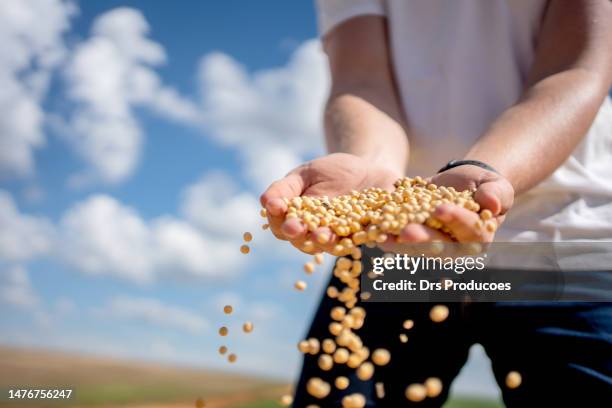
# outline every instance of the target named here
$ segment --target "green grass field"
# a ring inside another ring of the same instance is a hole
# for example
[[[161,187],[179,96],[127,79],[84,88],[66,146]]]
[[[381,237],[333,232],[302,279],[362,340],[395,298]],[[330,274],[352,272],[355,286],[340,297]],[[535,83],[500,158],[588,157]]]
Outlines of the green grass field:
[[[461,397],[450,401],[444,405],[444,408],[503,408],[502,404],[495,401],[480,399],[476,399]]]
[[[195,406],[195,400],[200,397],[212,402],[206,406],[229,408],[234,403],[271,400],[287,391],[287,385],[276,381],[216,371],[121,360],[52,351],[0,347],[0,407],[20,408],[67,407],[136,407],[175,408],[191,408]],[[73,389],[71,400],[33,400],[8,400],[8,390],[21,388],[40,389]]]
[[[212,371],[87,356],[47,351],[9,348],[0,346],[0,408],[82,408],[86,407],[101,408],[193,408],[198,397],[206,399],[206,408],[279,408],[278,398],[289,390],[288,384],[251,377]],[[12,388],[72,388],[74,393],[70,400],[48,401],[7,400],[8,391]],[[501,404],[493,401],[459,398],[448,402],[443,408],[502,408]]]
[[[443,408],[503,408],[503,405],[495,401],[471,398],[460,397],[449,401],[445,404]],[[262,401],[243,405],[239,405],[231,408],[277,408],[281,406],[275,401]]]

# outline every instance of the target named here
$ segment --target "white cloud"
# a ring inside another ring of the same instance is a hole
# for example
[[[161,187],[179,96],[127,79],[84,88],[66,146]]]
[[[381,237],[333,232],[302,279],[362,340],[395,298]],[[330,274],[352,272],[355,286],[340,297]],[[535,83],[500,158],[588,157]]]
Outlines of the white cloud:
[[[3,176],[32,174],[35,166],[33,151],[45,144],[44,124],[47,120],[63,135],[74,151],[87,165],[70,179],[70,184],[76,186],[93,182],[120,183],[129,177],[138,166],[145,138],[134,108],[144,107],[165,118],[187,126],[204,126],[204,131],[223,145],[236,149],[243,159],[245,176],[260,190],[312,155],[323,152],[321,119],[322,109],[329,81],[324,57],[317,40],[308,41],[296,48],[286,65],[251,73],[229,56],[219,52],[202,57],[197,73],[201,102],[194,102],[163,82],[156,69],[168,60],[163,46],[150,37],[150,26],[141,11],[122,6],[102,14],[94,20],[89,37],[67,52],[62,35],[70,29],[70,19],[77,9],[70,2],[59,0],[25,0],[17,2],[0,0],[0,39],[4,45],[0,53],[0,113],[0,172]],[[44,112],[41,105],[52,74],[61,63],[65,74],[66,96],[73,103],[66,122],[57,114]]]
[[[230,176],[222,172],[209,172],[184,190],[181,205],[181,212],[187,219],[204,230],[223,236],[240,237],[246,231],[258,231],[263,219],[258,215],[261,207],[257,199],[250,193],[241,191]],[[228,216],[219,216],[224,213]]]
[[[264,70],[249,74],[244,67],[227,55],[220,53],[209,54],[202,58],[198,74],[204,110],[204,119],[208,132],[221,144],[237,148],[244,158],[246,175],[260,188],[283,175],[303,160],[305,155],[321,153],[323,149],[322,112],[329,81],[325,60],[318,41],[310,40],[301,45],[294,53],[286,66]]]
[[[134,108],[144,107],[165,118],[187,126],[204,126],[204,131],[225,146],[237,149],[243,159],[245,176],[260,190],[311,155],[323,152],[321,119],[322,109],[329,81],[324,57],[317,40],[307,41],[296,49],[286,65],[250,73],[231,57],[219,52],[202,57],[197,73],[201,102],[194,102],[163,82],[156,69],[168,60],[163,46],[150,37],[151,28],[141,11],[121,6],[97,17],[93,23],[90,36],[72,48],[68,59],[62,35],[69,29],[70,19],[76,8],[67,2],[59,0],[26,0],[18,2],[0,1],[0,38],[4,45],[0,53],[0,112],[4,113],[0,121],[0,171],[3,175],[32,173],[34,168],[33,150],[45,144],[43,125],[47,119],[63,135],[77,155],[86,163],[86,167],[69,180],[75,186],[94,182],[121,183],[134,172],[139,162],[145,138]],[[41,103],[53,70],[61,63],[64,68],[67,97],[72,103],[66,122],[58,114],[44,112]]]
[[[145,106],[168,118],[190,126],[204,126],[204,131],[221,144],[238,150],[244,162],[244,174],[260,190],[302,162],[309,156],[323,152],[322,111],[329,80],[324,56],[317,40],[307,41],[295,50],[286,66],[250,73],[228,55],[219,52],[208,54],[201,59],[198,71],[201,106],[182,96],[174,89],[163,84],[154,68],[167,60],[163,47],[149,38],[149,26],[140,12],[129,8],[118,8],[97,18],[92,29],[92,37],[78,46],[67,70],[70,97],[77,102],[78,108],[72,119],[70,140],[79,154],[93,168],[93,173],[81,174],[78,180],[87,182],[97,178],[109,183],[121,182],[133,172],[138,162],[144,137],[132,110],[136,106]]]
[[[153,298],[121,296],[111,299],[109,303],[100,311],[102,315],[109,315],[118,318],[139,321],[143,321],[157,326],[184,330],[195,334],[200,333],[209,327],[209,323],[199,315],[192,311],[181,307],[167,304]]]
[[[213,277],[217,279],[221,279],[233,277],[240,273],[246,259],[239,252],[240,242],[238,236],[230,239],[204,234],[183,220],[168,217],[155,220],[153,224],[153,232],[159,272],[170,274],[183,272],[189,276],[201,278]]]
[[[96,274],[108,274],[121,276],[131,280],[143,282],[152,280],[154,261],[151,257],[154,247],[147,224],[133,209],[123,206],[111,197],[103,195],[96,195],[70,208],[64,215],[60,223],[61,256],[69,263],[85,273]]]
[[[238,252],[242,235],[222,236],[197,228],[184,219],[168,215],[146,220],[134,209],[107,195],[97,194],[75,204],[65,211],[56,225],[45,217],[37,217],[20,212],[10,194],[0,189],[0,260],[11,262],[29,260],[45,255],[65,262],[81,272],[93,275],[109,275],[140,283],[152,282],[165,275],[177,277],[204,279],[212,277],[220,279],[235,277],[241,271],[247,259]]]
[[[45,141],[43,130],[45,114],[40,104],[46,93],[51,73],[64,57],[65,49],[62,35],[69,29],[69,21],[75,10],[71,3],[59,0],[0,0],[0,88],[0,167],[0,176],[22,176],[31,175],[35,170],[34,150],[44,145]]]
[[[93,24],[92,33],[98,36],[105,37],[111,40],[121,54],[130,60],[147,63],[155,65],[165,61],[166,57],[165,52],[160,45],[146,38],[150,31],[150,26],[140,11],[136,9],[125,7],[119,7],[103,14],[97,17]]]
[[[0,305],[8,305],[21,310],[27,312],[36,326],[41,328],[50,329],[56,324],[58,320],[74,313],[76,309],[75,303],[66,298],[60,298],[52,305],[46,304],[34,288],[31,283],[28,272],[23,265],[14,265],[0,270]]]
[[[239,271],[243,261],[238,252],[239,241],[221,240],[206,236],[185,221],[170,216],[162,217],[147,222],[133,209],[125,206],[111,197],[97,194],[74,206],[66,212],[62,218],[59,228],[61,236],[61,257],[82,272],[99,275],[109,274],[137,282],[151,282],[164,273],[202,278],[231,276]]]
[[[251,260],[259,254],[274,254],[276,259],[285,258],[293,259],[297,251],[290,244],[277,240],[270,231],[262,231],[261,226],[268,221],[260,216],[261,206],[258,199],[251,193],[240,189],[236,182],[226,173],[219,171],[212,171],[207,173],[198,180],[184,189],[180,206],[180,213],[188,222],[196,227],[202,234],[236,242],[235,246],[239,246],[244,232],[249,231],[254,236],[251,246],[253,253],[249,256]],[[231,248],[227,257],[231,257],[236,248]],[[226,256],[225,262],[229,262]]]
[[[6,261],[21,261],[30,259],[48,253],[52,250],[54,233],[54,229],[51,223],[47,219],[21,213],[18,209],[12,197],[8,192],[0,190],[0,258]]]
[[[258,192],[263,192],[272,182],[285,176],[288,172],[306,161],[304,155],[300,155],[298,151],[290,146],[285,146],[278,144],[270,145],[256,145],[243,152],[245,164],[244,171],[248,179],[254,182]],[[313,139],[313,145],[318,147],[319,141]]]
[[[77,153],[87,162],[90,168],[73,179],[73,183],[101,181],[108,183],[118,183],[130,176],[138,163],[144,137],[133,110],[137,106],[146,106],[165,117],[187,123],[197,123],[199,112],[193,104],[179,95],[177,91],[164,85],[154,68],[166,62],[166,55],[162,46],[149,38],[150,27],[141,12],[133,8],[120,7],[98,16],[93,24],[91,37],[77,47],[66,70],[69,97],[78,105],[71,119],[67,137]]]
[[[35,308],[39,303],[39,299],[32,287],[26,270],[21,266],[15,266],[3,271],[0,274],[0,303],[2,303],[21,308]]]

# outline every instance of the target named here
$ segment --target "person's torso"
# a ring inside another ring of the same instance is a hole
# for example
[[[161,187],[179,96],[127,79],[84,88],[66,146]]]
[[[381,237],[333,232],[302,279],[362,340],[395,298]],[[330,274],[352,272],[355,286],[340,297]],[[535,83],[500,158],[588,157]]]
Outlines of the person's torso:
[[[392,61],[401,99],[411,129],[409,175],[433,175],[448,160],[461,158],[496,118],[519,99],[533,61],[539,28],[546,5],[546,0],[383,0],[388,21]],[[498,240],[541,240],[612,239],[612,105],[608,97],[588,134],[564,165],[549,178],[518,198],[498,235]]]

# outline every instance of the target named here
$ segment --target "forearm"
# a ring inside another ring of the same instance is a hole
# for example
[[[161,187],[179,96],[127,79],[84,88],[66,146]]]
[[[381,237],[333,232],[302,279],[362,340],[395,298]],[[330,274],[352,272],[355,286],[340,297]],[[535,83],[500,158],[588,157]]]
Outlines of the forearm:
[[[376,89],[369,91],[363,88],[356,88],[349,91],[332,92],[327,104],[325,114],[325,127],[327,146],[330,153],[342,152],[357,155],[373,163],[386,167],[400,175],[404,175],[407,164],[409,149],[409,144],[402,115],[393,96],[381,96]]]
[[[465,158],[484,161],[492,165],[511,182],[517,194],[526,191],[547,177],[565,161],[587,132],[606,94],[605,87],[590,72],[580,69],[571,69],[550,76],[538,82],[528,90],[520,101],[501,115],[471,149]]]
[[[482,160],[494,166],[512,183],[517,194],[527,190],[546,178],[566,160],[588,131],[612,83],[612,61],[609,52],[612,41],[612,32],[609,22],[612,17],[612,3],[606,0],[549,0],[544,16],[533,64],[527,79],[526,89],[520,101],[501,115],[471,149],[466,158]]]

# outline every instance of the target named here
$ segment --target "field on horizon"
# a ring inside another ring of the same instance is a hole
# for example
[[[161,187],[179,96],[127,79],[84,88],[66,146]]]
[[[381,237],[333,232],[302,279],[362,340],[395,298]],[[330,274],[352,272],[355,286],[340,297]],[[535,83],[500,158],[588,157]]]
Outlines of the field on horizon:
[[[207,370],[188,368],[54,351],[15,348],[1,346],[0,351],[0,408],[86,407],[107,408],[193,408],[198,397],[206,400],[206,408],[268,408],[279,407],[278,398],[289,390],[289,385],[260,378]],[[73,399],[50,402],[7,399],[10,388],[73,388]],[[461,398],[450,401],[443,408],[501,408],[500,404],[485,400]]]

